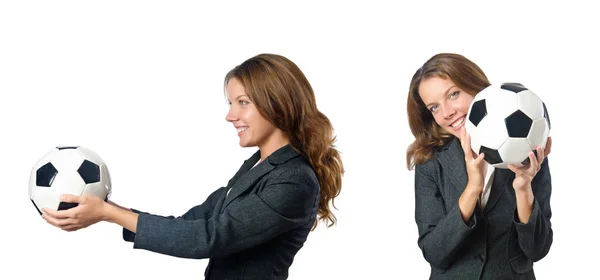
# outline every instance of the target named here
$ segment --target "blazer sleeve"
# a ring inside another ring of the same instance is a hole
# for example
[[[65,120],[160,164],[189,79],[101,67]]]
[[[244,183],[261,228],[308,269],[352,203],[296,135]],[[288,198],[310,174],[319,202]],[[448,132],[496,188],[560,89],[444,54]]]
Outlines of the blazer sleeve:
[[[208,219],[213,212],[215,206],[219,199],[226,191],[226,187],[221,187],[208,196],[206,200],[203,203],[192,208],[185,213],[180,218],[185,220]],[[137,234],[123,227],[123,240],[130,242],[134,242]],[[134,212],[140,214],[150,214],[136,209],[130,209]],[[174,216],[169,216],[166,218],[174,218]]]
[[[520,247],[526,256],[534,262],[540,260],[547,255],[553,242],[553,232],[551,224],[551,219],[552,213],[550,205],[550,200],[552,188],[551,180],[551,176],[549,168],[548,158],[545,159],[541,166],[540,170],[533,179],[531,184],[534,197],[533,209],[528,222],[525,224],[519,222],[516,207],[515,210],[515,219],[514,221]]]
[[[417,165],[415,169],[415,193],[416,197],[415,206],[415,215],[419,233],[418,244],[427,262],[434,268],[440,270],[444,270],[450,267],[456,254],[460,249],[467,236],[474,230],[477,222],[475,213],[466,224],[463,220],[457,201],[453,202],[448,210],[439,189],[438,184],[432,175],[433,171],[433,163],[423,165]]]
[[[314,207],[318,201],[318,182],[298,169],[288,169],[284,171],[272,171],[273,179],[267,179],[266,184],[260,192],[240,196],[233,200],[223,211],[208,218],[191,219],[168,217],[142,213],[138,217],[136,236],[134,242],[134,248],[147,250],[176,257],[199,259],[222,256],[240,251],[265,242],[282,233],[304,224],[314,218]]]

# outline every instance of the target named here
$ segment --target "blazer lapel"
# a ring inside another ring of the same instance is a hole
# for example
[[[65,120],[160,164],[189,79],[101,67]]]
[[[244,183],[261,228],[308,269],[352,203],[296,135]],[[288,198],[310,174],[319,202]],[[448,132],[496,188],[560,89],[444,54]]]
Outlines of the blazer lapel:
[[[468,175],[467,175],[464,157],[464,153],[460,144],[458,138],[455,138],[442,148],[443,150],[439,152],[437,158],[442,167],[446,172],[443,173],[444,181],[450,181],[459,192],[461,195],[467,185],[468,179]]]
[[[242,165],[236,173],[229,181],[227,185],[228,189],[230,189],[237,181],[240,177],[253,167],[260,158],[260,151],[256,151],[251,157],[244,161]]]
[[[261,178],[272,170],[278,165],[283,163],[295,157],[300,156],[289,144],[274,152],[263,161],[253,168],[252,167],[257,163],[260,158],[260,151],[257,151],[252,157],[245,161],[240,169],[229,182],[230,188],[231,189],[229,193],[226,197],[221,210],[225,208],[232,200],[239,196],[250,187],[254,185]]]

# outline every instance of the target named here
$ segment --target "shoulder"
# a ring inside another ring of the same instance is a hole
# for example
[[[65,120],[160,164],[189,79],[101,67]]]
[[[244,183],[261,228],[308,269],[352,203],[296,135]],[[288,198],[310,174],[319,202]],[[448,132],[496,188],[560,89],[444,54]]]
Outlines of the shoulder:
[[[415,165],[415,170],[418,171],[425,171],[435,169],[435,168],[438,164],[438,156],[437,152],[434,152],[430,159],[429,159],[424,162]]]
[[[414,178],[416,186],[422,185],[422,182],[437,182],[436,178],[440,177],[438,175],[441,170],[441,166],[439,164],[437,160],[437,156],[434,154],[431,159],[427,160],[427,161],[422,163],[415,166],[415,171]]]
[[[460,161],[464,157],[462,153],[462,149],[459,139],[455,137],[443,145],[436,147],[432,148],[433,152],[431,158],[419,164],[415,165],[415,169],[416,175],[424,175],[432,177],[436,174],[441,173],[443,168],[442,163],[461,164],[457,161]]]
[[[315,172],[311,166],[308,161],[301,156],[298,156],[286,162],[276,166],[269,174],[269,179],[276,181],[285,181],[299,183],[307,185],[318,185],[318,180]]]
[[[311,207],[315,202],[320,193],[320,186],[317,177],[308,162],[299,157],[290,160],[285,163],[278,165],[267,174],[265,176],[258,185],[259,186],[257,194],[261,197],[263,201],[268,201],[269,205],[280,213],[286,213],[290,215],[297,212],[302,213]]]
[[[434,150],[431,157],[427,160],[419,164],[415,164],[415,172],[418,173],[428,173],[426,174],[437,172],[435,171],[441,168],[439,161],[439,157],[444,155],[443,154],[448,150],[450,144],[446,144],[446,145],[434,148],[432,149]]]

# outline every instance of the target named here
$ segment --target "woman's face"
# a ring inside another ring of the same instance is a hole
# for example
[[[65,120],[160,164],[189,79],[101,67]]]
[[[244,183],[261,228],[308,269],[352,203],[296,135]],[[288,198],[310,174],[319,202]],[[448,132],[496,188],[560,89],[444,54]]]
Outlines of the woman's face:
[[[421,81],[418,90],[420,96],[427,108],[432,114],[437,124],[443,129],[456,137],[460,137],[465,127],[465,120],[472,101],[475,97],[465,92],[454,84],[452,80],[438,77],[431,77]]]
[[[241,147],[250,147],[257,146],[261,149],[272,141],[278,129],[269,121],[262,116],[250,99],[241,83],[237,79],[233,78],[228,83],[226,88],[228,100],[230,104],[230,108],[226,116],[226,120],[232,123],[236,129],[239,137],[239,143]]]

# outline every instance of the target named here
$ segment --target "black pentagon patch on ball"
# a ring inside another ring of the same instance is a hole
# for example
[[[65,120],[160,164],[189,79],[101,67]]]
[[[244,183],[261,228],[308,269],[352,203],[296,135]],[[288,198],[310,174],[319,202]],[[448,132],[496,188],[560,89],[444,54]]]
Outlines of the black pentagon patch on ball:
[[[490,164],[495,164],[502,163],[502,159],[498,151],[484,146],[481,146],[479,153],[484,153],[484,160],[488,162]]]
[[[77,149],[79,147],[77,146],[60,146],[55,148],[59,149],[57,150],[73,149]]]
[[[504,83],[501,85],[501,89],[503,89],[511,91],[517,93],[523,91],[528,89],[521,84],[519,83]]]
[[[42,187],[50,187],[53,181],[58,173],[57,169],[51,164],[53,163],[46,163],[46,164],[39,168],[36,172],[36,185]]]
[[[92,162],[85,159],[77,171],[80,175],[86,184],[94,183],[100,181],[100,170],[99,166]]]
[[[509,137],[516,138],[523,138],[527,137],[532,125],[533,120],[520,110],[517,110],[505,119],[505,122],[507,129]]]
[[[41,216],[42,214],[42,212],[40,210],[37,206],[35,202],[31,199],[31,201],[36,209],[39,213]]]
[[[59,211],[63,210],[67,210],[74,207],[78,206],[78,203],[72,203],[64,202],[60,202],[60,203],[57,210]]]
[[[550,119],[545,103],[542,102],[544,113],[544,118],[546,119],[548,126],[549,129],[551,129],[551,124]]]
[[[485,99],[483,100],[479,100],[474,103],[473,104],[469,117],[469,120],[476,126],[478,125],[487,114],[487,110],[486,106]]]

